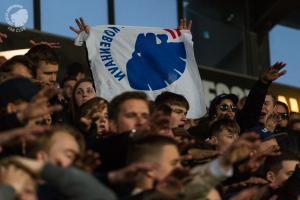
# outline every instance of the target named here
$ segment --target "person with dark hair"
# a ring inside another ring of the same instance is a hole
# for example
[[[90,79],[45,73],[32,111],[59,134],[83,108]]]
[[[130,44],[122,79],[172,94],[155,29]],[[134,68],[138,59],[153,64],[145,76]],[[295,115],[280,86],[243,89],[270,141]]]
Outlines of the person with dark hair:
[[[95,97],[96,97],[96,93],[93,81],[90,79],[81,79],[74,85],[72,93],[72,97],[70,107],[71,105],[71,112],[74,123],[76,119],[76,114],[80,106],[89,100]]]
[[[156,97],[155,101],[155,105],[158,106],[164,104],[165,104],[171,107],[172,111],[170,120],[171,126],[171,128],[185,127],[184,126],[187,120],[186,117],[187,113],[189,109],[189,104],[186,98],[182,95],[170,92],[164,92],[162,93]]]
[[[299,118],[300,114],[299,113],[291,112],[290,115],[288,124],[289,136],[290,143],[289,146],[291,145],[295,147],[299,152],[300,150],[300,116]]]
[[[129,131],[143,131],[149,129],[150,106],[148,98],[146,94],[142,92],[125,92],[113,98],[109,106],[108,113],[111,131],[117,133],[121,133]]]
[[[43,87],[48,85],[52,85],[59,88],[57,81],[57,76],[59,69],[59,60],[57,55],[54,49],[50,46],[46,44],[39,44],[34,46],[25,54],[33,63],[33,71],[34,77],[39,83]],[[70,124],[71,120],[68,111],[68,107],[59,95],[51,98],[50,104],[59,104],[65,107],[61,111],[52,115],[52,120],[54,124],[59,123],[66,123]]]
[[[287,126],[288,126],[289,114],[289,110],[288,105],[282,102],[278,101],[276,101],[275,106],[275,113],[276,113],[278,117],[278,122],[275,131],[277,132],[286,130]]]
[[[236,105],[238,101],[238,97],[236,95],[232,94],[225,94],[225,93],[217,96],[213,99],[209,108],[207,116],[200,119],[198,125],[188,130],[190,134],[197,138],[198,140],[203,141],[211,137],[209,129],[210,129],[211,124],[215,121],[219,119],[225,118],[227,119],[236,120],[236,116],[238,109]]]
[[[236,141],[239,137],[240,132],[240,128],[236,121],[229,119],[223,118],[225,119],[221,119],[213,123],[210,128],[210,134],[211,136],[208,142],[216,146],[217,150],[221,151],[222,152],[228,148],[232,143]]]
[[[190,133],[201,140],[205,139],[209,136],[208,131],[210,125],[213,121],[223,117],[228,117],[236,120],[240,127],[242,133],[254,127],[258,129],[265,129],[267,120],[274,110],[275,103],[273,97],[268,94],[268,89],[271,83],[287,72],[281,69],[287,64],[281,62],[277,62],[272,66],[266,69],[261,75],[258,81],[254,85],[249,93],[245,104],[242,110],[238,111],[236,104],[237,104],[238,100],[236,96],[234,98],[233,94],[222,94],[218,96],[213,100],[211,105],[209,109],[209,115],[203,119],[199,122],[198,126],[194,127],[189,130]],[[222,100],[226,100],[228,102],[224,102],[224,106]]]
[[[209,116],[211,119],[212,120],[223,118],[227,118],[233,120],[236,118],[236,114],[238,110],[237,106],[238,98],[236,95],[232,94],[221,94],[214,98],[212,102],[211,103],[209,110]]]
[[[293,120],[289,120],[287,128],[281,131],[288,133],[286,137],[283,138],[279,141],[281,148],[289,150],[289,151],[298,152],[300,151],[300,119],[295,119]]]
[[[68,102],[69,104],[72,98],[72,95],[73,89],[77,81],[75,77],[69,76],[68,76],[64,78],[62,82],[63,95],[64,101]]]
[[[284,151],[280,153],[282,154],[281,155],[268,157],[265,161],[264,164],[265,179],[269,181],[273,188],[277,188],[282,186],[287,179],[294,173],[296,166],[297,165],[298,165],[300,161],[300,156],[292,152],[288,152]]]
[[[264,103],[263,103],[261,111],[259,116],[259,120],[258,121],[262,128],[267,128],[270,132],[274,132],[277,122],[277,116],[275,113],[276,99],[273,94],[269,91],[268,91],[265,97]]]
[[[243,96],[245,97],[240,98],[237,104],[238,109],[241,110],[242,110],[242,109],[244,106],[246,102],[247,98],[247,96]]]
[[[76,124],[80,126],[81,130],[89,136],[91,136],[95,137],[100,136],[98,137],[104,136],[109,133],[108,113],[107,109],[109,104],[106,100],[100,97],[94,97],[86,102],[80,106],[78,111],[77,114],[76,120]]]
[[[28,79],[22,77],[18,77],[9,79],[0,84],[0,94],[5,94],[0,96],[0,106],[1,112],[0,117],[1,119],[0,130],[6,130],[10,128],[14,128],[24,126],[31,122],[37,123],[52,112],[56,112],[61,110],[61,106],[57,105],[53,105],[49,106],[48,102],[49,98],[52,98],[58,92],[57,88],[47,87],[40,91],[38,87]]]
[[[37,80],[41,81],[42,85],[55,84],[57,80],[57,75],[59,68],[59,62],[58,57],[54,49],[53,49],[49,46],[44,44],[40,44],[40,45],[33,46],[25,55],[26,56],[33,62],[33,71],[34,76]]]
[[[67,70],[66,75],[70,77],[73,77],[78,81],[82,79],[85,79],[86,78],[85,74],[84,67],[82,64],[75,62],[67,66]]]
[[[277,196],[276,200],[299,200],[300,196],[300,192],[299,188],[300,182],[300,168],[298,164],[297,166],[294,173],[292,175],[286,182],[282,188],[280,188],[276,196]]]
[[[136,187],[133,191],[133,194],[136,194],[142,191],[153,188],[154,180],[159,180],[159,181],[163,180],[166,176],[170,174],[171,171],[177,167],[180,167],[180,156],[176,141],[169,137],[163,136],[156,134],[151,134],[137,139],[129,148],[128,153],[128,163],[143,162],[155,162],[159,163],[159,167],[151,172],[151,175],[144,174],[138,179],[136,183]]]
[[[76,83],[76,79],[72,77],[66,77],[63,79],[62,86],[62,92],[58,94],[58,95],[56,98],[52,99],[52,103],[58,103],[62,105],[63,106],[63,110],[56,114],[55,112],[52,116],[54,120],[55,123],[64,123],[71,124],[73,123],[72,119],[71,108],[71,102],[73,89]]]
[[[0,72],[7,72],[12,74],[15,75],[23,76],[23,77],[31,79],[33,76],[32,72],[33,70],[33,64],[31,60],[27,57],[22,55],[18,55],[11,58],[1,65],[0,70]]]
[[[289,120],[288,128],[293,131],[297,131],[300,132],[300,119],[295,119],[293,120]]]
[[[298,112],[290,112],[289,121],[289,123],[293,121],[293,120],[297,120],[300,119],[300,113]]]

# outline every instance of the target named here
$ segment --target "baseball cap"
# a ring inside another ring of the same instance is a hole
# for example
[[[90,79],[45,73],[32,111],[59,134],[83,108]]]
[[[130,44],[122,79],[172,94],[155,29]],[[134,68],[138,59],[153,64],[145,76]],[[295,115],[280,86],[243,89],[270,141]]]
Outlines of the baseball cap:
[[[262,141],[266,141],[271,139],[280,137],[281,136],[285,136],[288,134],[285,132],[273,133],[268,130],[268,129],[261,126],[256,126],[250,129],[249,130],[249,131],[253,131],[253,132],[257,133]]]
[[[209,115],[213,115],[215,113],[216,107],[216,106],[220,104],[221,101],[225,99],[229,99],[236,105],[238,101],[238,97],[236,95],[232,94],[228,94],[222,93],[224,94],[221,94],[215,97],[211,102],[209,110]]]

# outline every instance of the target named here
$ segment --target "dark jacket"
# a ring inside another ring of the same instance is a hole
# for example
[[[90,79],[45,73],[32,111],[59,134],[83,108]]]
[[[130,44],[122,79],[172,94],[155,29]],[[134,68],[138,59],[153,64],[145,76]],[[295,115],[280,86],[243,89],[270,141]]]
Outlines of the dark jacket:
[[[242,133],[247,130],[257,125],[263,104],[270,84],[265,84],[258,80],[254,85],[248,95],[245,105],[242,110],[239,111],[236,116],[236,120],[240,127]],[[209,133],[210,123],[211,119],[207,117],[202,119],[197,126],[189,129],[188,132],[200,141],[204,141],[206,138],[210,137]]]
[[[73,200],[113,200],[117,199],[115,195],[111,190],[107,188],[92,176],[86,173],[75,168],[62,168],[58,167],[48,164],[46,164],[41,173],[41,178],[46,181],[48,185],[52,187],[59,192],[61,199],[68,200],[68,199]],[[47,197],[47,193],[42,196]],[[44,200],[40,196],[39,199]]]

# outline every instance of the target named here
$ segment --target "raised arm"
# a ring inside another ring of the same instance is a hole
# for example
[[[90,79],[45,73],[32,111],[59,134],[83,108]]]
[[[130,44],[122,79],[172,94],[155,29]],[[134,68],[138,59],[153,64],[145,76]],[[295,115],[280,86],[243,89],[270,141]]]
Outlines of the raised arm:
[[[116,198],[113,192],[107,188],[90,175],[78,169],[74,168],[63,168],[51,165],[43,162],[25,158],[19,157],[15,157],[14,161],[31,171],[31,174],[38,175],[49,184],[56,188],[64,197],[64,199],[81,200],[115,200]]]
[[[242,110],[238,113],[237,117],[237,121],[239,124],[241,128],[241,132],[243,132],[248,129],[251,128],[257,124],[265,98],[271,83],[276,80],[287,72],[286,70],[282,70],[285,66],[286,64],[282,62],[276,62],[276,63],[265,70],[261,75],[259,79],[254,85],[251,89],[251,90],[247,98],[245,105]]]

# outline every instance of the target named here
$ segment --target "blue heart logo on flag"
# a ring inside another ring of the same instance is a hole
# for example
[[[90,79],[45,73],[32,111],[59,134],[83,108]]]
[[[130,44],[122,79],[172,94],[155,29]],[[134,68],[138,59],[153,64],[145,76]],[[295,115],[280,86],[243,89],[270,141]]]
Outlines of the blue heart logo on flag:
[[[132,58],[127,62],[126,67],[128,79],[130,85],[133,89],[142,90],[158,90],[166,87],[174,82],[179,79],[184,72],[186,67],[186,54],[185,47],[183,42],[168,42],[168,34],[159,34],[155,35],[154,33],[142,33],[137,36],[134,52],[132,54]],[[174,35],[172,35],[174,40]]]

